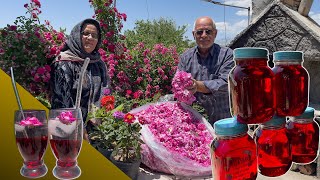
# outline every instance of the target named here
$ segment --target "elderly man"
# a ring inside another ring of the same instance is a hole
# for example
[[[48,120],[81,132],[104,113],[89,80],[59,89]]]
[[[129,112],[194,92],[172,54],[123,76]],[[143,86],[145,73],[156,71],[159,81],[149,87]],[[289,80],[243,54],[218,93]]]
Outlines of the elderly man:
[[[209,116],[209,121],[211,124],[220,119],[231,117],[229,106],[228,83],[227,79],[230,71],[234,66],[233,53],[232,49],[226,47],[222,47],[214,43],[217,34],[217,30],[214,21],[209,17],[200,17],[194,22],[193,36],[196,42],[197,46],[190,49],[185,52],[180,56],[180,60],[178,65],[178,69],[192,74],[194,84],[190,88],[195,94],[197,100],[206,111]]]

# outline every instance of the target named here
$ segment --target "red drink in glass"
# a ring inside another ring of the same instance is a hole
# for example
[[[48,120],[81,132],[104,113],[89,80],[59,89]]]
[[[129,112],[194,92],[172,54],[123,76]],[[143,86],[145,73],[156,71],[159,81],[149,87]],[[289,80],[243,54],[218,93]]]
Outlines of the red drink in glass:
[[[16,138],[16,141],[19,151],[21,154],[25,162],[24,163],[28,168],[32,168],[41,165],[43,162],[42,158],[47,147],[48,138],[47,136],[43,136],[41,137],[28,138],[26,137]]]
[[[51,147],[55,155],[58,159],[58,165],[62,167],[71,167],[76,165],[77,157],[80,151],[82,141],[76,140],[70,140],[60,139],[62,140],[57,139],[53,140],[53,138],[50,142]]]
[[[265,176],[272,177],[280,176],[286,173],[290,168],[292,163],[291,146],[290,141],[287,134],[287,129],[285,128],[286,118],[274,117],[273,119],[262,125],[260,125],[258,129],[254,133],[257,146],[258,160],[258,166],[260,173]]]
[[[81,174],[81,170],[77,162],[77,158],[79,154],[82,145],[83,131],[83,122],[81,113],[81,109],[68,108],[63,109],[56,109],[50,110],[49,115],[49,123],[48,125],[50,141],[51,148],[57,160],[56,165],[53,170],[53,174],[56,178],[61,179],[73,179],[78,178]]]
[[[278,116],[297,116],[302,114],[306,108],[308,104],[309,94],[309,76],[307,70],[302,66],[303,58],[303,53],[295,51],[282,51],[274,53],[274,60],[275,66],[273,69],[275,76],[275,85],[276,107],[276,112]]]
[[[48,143],[48,135],[46,111],[42,110],[23,110],[23,112],[19,111],[15,111],[15,123],[14,125],[15,129],[15,133],[16,143],[19,151],[24,161],[21,169],[20,170],[20,174],[25,177],[30,178],[39,178],[45,176],[48,170],[45,164],[44,165],[43,157],[45,153]]]
[[[262,123],[267,121],[271,119],[274,114],[274,100],[273,87],[274,75],[271,69],[267,65],[268,58],[267,53],[269,52],[265,49],[255,48],[237,48],[234,53],[235,55],[236,66],[232,69],[229,75],[229,87],[230,95],[231,113],[235,116],[237,116],[237,120],[242,123],[251,124]]]
[[[314,110],[313,108],[308,107],[305,111],[301,116],[293,117],[289,117],[291,118],[287,124],[288,131],[289,133],[289,137],[291,138],[292,150],[292,158],[293,162],[298,163],[304,164],[313,162],[316,158],[318,154],[319,136],[319,127],[317,122],[313,120],[313,116]]]
[[[212,174],[215,180],[226,180],[230,179],[235,180],[241,180],[246,179],[250,180],[256,179],[257,175],[257,165],[256,146],[253,139],[247,134],[248,129],[247,125],[243,124],[239,124],[234,118],[228,118],[215,122],[214,127],[217,137],[213,141],[211,145]]]

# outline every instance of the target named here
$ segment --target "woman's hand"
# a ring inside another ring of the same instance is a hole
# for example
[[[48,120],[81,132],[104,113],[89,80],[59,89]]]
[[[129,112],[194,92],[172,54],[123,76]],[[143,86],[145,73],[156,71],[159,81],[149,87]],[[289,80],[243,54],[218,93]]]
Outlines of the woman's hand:
[[[85,128],[83,128],[83,139],[86,140],[90,145],[89,136]]]
[[[93,118],[88,121],[90,121],[92,125],[97,126],[101,124],[101,118]]]

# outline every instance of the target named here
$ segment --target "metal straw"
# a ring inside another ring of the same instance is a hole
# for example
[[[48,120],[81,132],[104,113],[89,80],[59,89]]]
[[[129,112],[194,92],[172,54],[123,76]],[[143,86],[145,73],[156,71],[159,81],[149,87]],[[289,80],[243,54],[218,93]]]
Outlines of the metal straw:
[[[16,98],[19,108],[20,111],[22,115],[23,119],[25,119],[22,106],[19,94],[17,89],[16,84],[14,77],[13,69],[14,68],[10,67],[11,75],[12,84],[15,94]]]
[[[80,107],[81,96],[82,90],[82,86],[84,78],[84,75],[88,65],[90,61],[90,58],[86,57],[88,58],[85,58],[84,63],[81,69],[79,80],[79,84],[78,84],[76,97],[75,108],[78,109],[78,108],[80,109],[80,113],[82,113]],[[78,134],[78,129],[77,127],[76,134]]]
[[[78,108],[80,108],[80,103],[82,90],[82,86],[84,78],[84,74],[90,61],[90,58],[86,57],[88,58],[85,58],[84,63],[81,69],[79,80],[79,84],[77,88],[76,101],[75,106],[76,110]]]
[[[19,94],[17,89],[16,84],[14,77],[13,69],[14,68],[10,67],[11,75],[11,80],[12,84],[15,94],[16,98],[19,108],[20,111],[22,116],[22,119],[25,120],[25,116],[24,115],[22,106]],[[25,128],[23,131],[24,136],[27,138],[28,138],[28,135]]]

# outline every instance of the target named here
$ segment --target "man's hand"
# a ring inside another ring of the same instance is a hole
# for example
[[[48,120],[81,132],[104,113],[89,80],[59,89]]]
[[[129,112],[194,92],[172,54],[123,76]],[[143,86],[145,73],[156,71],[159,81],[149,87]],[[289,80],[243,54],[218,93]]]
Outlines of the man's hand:
[[[188,88],[187,89],[191,91],[193,94],[196,93],[198,88],[198,84],[196,80],[194,79],[192,79],[193,83],[192,86],[191,86]]]
[[[192,79],[193,82],[192,86],[191,86],[187,89],[190,90],[193,94],[197,92],[206,93],[211,93],[211,91],[204,85],[203,81],[198,81],[194,79]]]

